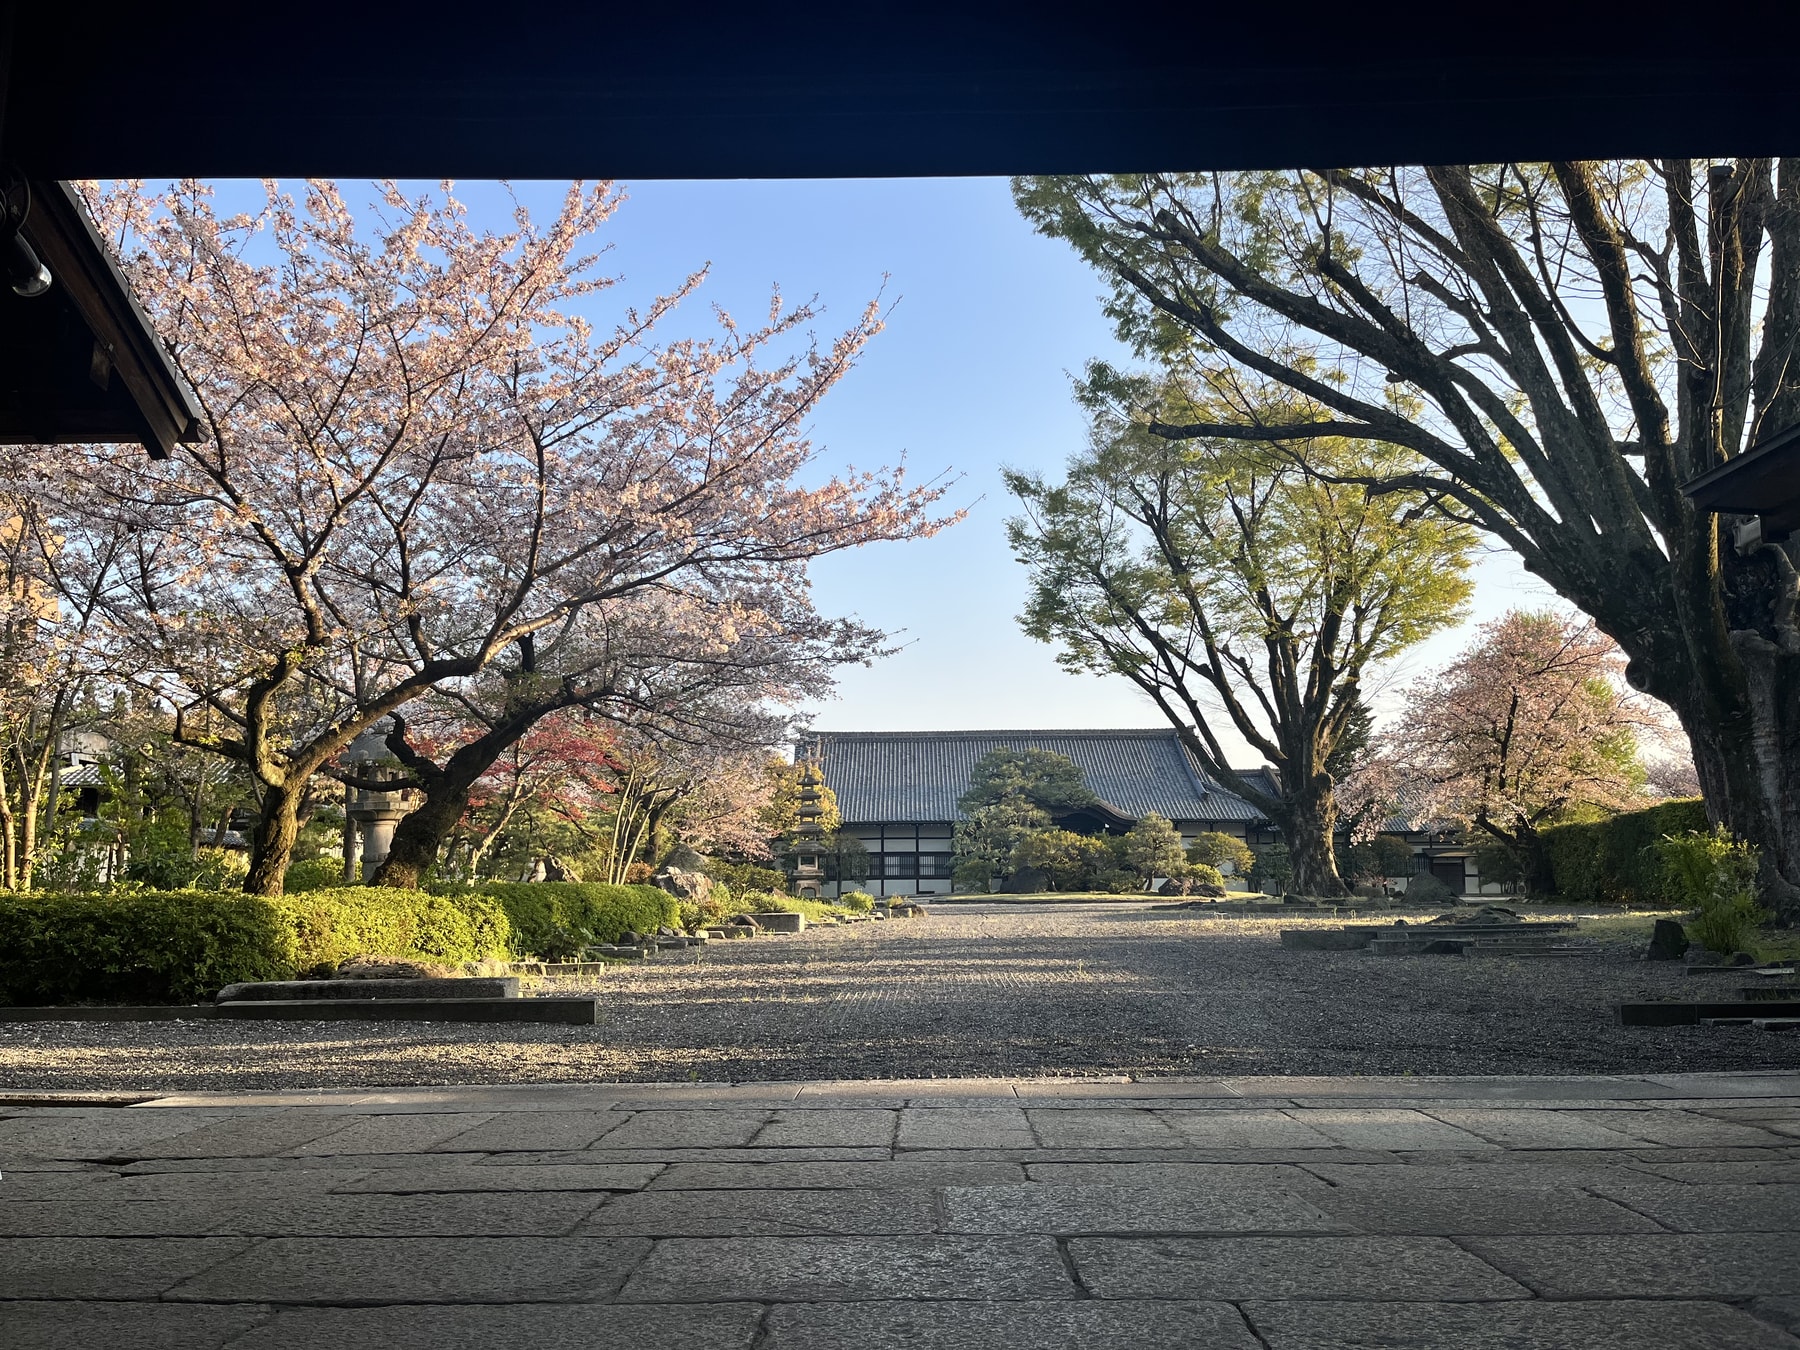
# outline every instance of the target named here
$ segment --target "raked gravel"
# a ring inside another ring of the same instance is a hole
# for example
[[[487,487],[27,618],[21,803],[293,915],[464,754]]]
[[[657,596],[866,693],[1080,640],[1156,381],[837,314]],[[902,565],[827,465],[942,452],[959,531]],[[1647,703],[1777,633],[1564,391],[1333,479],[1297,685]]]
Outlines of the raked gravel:
[[[542,991],[598,997],[601,1017],[595,1027],[317,1022],[0,1023],[0,1086],[18,1089],[212,1090],[528,1082],[1237,1074],[1536,1074],[1800,1068],[1800,1036],[1733,1028],[1638,1029],[1615,1026],[1611,1004],[1635,998],[1725,994],[1744,981],[1728,976],[1697,979],[1619,947],[1573,959],[1523,960],[1283,951],[1277,930],[1297,921],[1210,919],[1133,904],[1051,906],[938,906],[922,919],[809,930],[805,935],[728,942],[612,969],[594,981],[547,983]]]

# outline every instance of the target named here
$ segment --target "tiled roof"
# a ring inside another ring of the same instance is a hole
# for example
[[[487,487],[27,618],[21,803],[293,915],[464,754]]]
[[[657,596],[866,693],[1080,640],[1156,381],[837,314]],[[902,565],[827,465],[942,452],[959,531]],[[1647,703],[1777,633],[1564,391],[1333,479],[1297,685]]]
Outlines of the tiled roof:
[[[1172,820],[1220,823],[1261,821],[1261,812],[1207,778],[1170,728],[1115,730],[896,732],[813,732],[807,741],[821,745],[823,778],[836,795],[841,817],[847,823],[947,822],[962,818],[955,802],[968,789],[972,768],[981,757],[998,747],[1042,749],[1066,756],[1083,770],[1087,787],[1103,800],[1135,818],[1153,812]],[[1255,774],[1267,782],[1265,769]]]
[[[65,766],[61,771],[59,782],[63,788],[98,786],[103,784],[102,769],[100,765],[91,763]]]

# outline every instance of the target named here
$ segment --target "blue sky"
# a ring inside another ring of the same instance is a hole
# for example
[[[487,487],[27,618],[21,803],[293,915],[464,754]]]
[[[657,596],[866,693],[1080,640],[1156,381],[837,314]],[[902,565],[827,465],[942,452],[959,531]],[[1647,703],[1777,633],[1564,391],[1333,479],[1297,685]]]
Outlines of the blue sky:
[[[1024,596],[1024,573],[1006,550],[1002,525],[1011,508],[998,474],[1002,465],[1054,471],[1083,444],[1084,423],[1070,399],[1070,376],[1096,355],[1128,360],[1100,311],[1101,281],[1066,245],[1036,236],[1016,212],[1002,179],[634,182],[604,235],[611,248],[603,268],[622,279],[594,313],[669,289],[703,263],[712,273],[681,322],[704,327],[715,303],[752,321],[765,313],[772,284],[794,301],[816,294],[825,308],[820,338],[848,324],[878,291],[893,305],[887,328],[823,405],[813,427],[832,464],[889,465],[903,455],[919,478],[949,470],[961,475],[949,503],[969,510],[966,521],[931,540],[870,548],[824,560],[813,569],[816,602],[826,612],[853,613],[906,643],[899,655],[842,673],[838,700],[809,710],[820,728],[878,730],[1155,725],[1158,711],[1122,679],[1070,675],[1057,668],[1052,650],[1023,636],[1013,620]],[[1543,604],[1550,598],[1503,553],[1481,564],[1474,618],[1490,618],[1515,603]],[[512,204],[498,184],[456,184],[475,222],[505,229]],[[1416,649],[1399,673],[1417,672],[1454,651],[1469,635],[1458,631]],[[535,213],[553,214],[565,186],[541,182],[512,188]]]
[[[951,501],[968,509],[968,520],[930,541],[874,547],[822,561],[813,570],[817,603],[900,634],[906,648],[872,667],[844,672],[838,700],[813,710],[820,727],[867,730],[1154,725],[1159,712],[1122,679],[1070,675],[1055,665],[1053,650],[1026,638],[1013,622],[1024,596],[1024,573],[1006,550],[1002,526],[1012,507],[998,478],[1001,465],[1055,470],[1084,443],[1084,421],[1070,400],[1069,376],[1095,355],[1129,361],[1099,309],[1103,283],[1065,244],[1037,236],[1015,211],[1004,179],[636,183],[608,231],[614,248],[608,263],[635,299],[641,286],[666,285],[703,260],[713,265],[705,296],[748,317],[763,309],[772,282],[793,299],[816,293],[827,307],[826,323],[847,322],[882,285],[894,311],[860,365],[825,401],[814,426],[835,457],[862,465],[906,460],[923,477],[947,468],[962,474]],[[1489,618],[1513,604],[1548,599],[1504,553],[1481,564],[1475,618]],[[1401,678],[1454,651],[1468,636],[1460,631],[1425,645],[1404,662]]]

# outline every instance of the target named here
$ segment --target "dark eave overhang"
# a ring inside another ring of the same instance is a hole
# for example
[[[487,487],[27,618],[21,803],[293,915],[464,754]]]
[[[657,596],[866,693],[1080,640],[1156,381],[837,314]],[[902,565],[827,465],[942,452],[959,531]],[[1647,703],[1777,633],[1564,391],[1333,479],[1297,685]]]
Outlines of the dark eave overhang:
[[[1761,517],[1763,538],[1777,538],[1800,527],[1800,422],[1759,440],[1742,453],[1684,485],[1683,493],[1705,511]]]
[[[198,439],[200,411],[73,188],[66,181],[36,180],[30,183],[31,207],[20,232],[52,275],[52,285],[45,294],[25,299],[0,286],[0,443],[138,442],[155,458],[166,458],[178,443]]]

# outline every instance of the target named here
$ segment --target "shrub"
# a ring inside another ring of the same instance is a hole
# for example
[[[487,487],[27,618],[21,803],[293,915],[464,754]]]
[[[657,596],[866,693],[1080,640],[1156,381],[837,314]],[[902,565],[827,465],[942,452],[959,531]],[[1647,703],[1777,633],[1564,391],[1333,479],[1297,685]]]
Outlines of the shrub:
[[[1255,866],[1256,854],[1242,839],[1220,831],[1207,831],[1197,835],[1187,851],[1187,859],[1191,864],[1208,866],[1223,872],[1227,864],[1231,865],[1232,872],[1239,877],[1247,877]]]
[[[0,896],[0,999],[11,1004],[62,1004],[85,1001],[158,1003],[190,1001],[207,997],[225,984],[246,980],[287,978],[294,973],[278,913],[267,901],[239,894],[194,891],[140,892],[111,895],[63,895],[38,892]]]
[[[489,895],[502,907],[510,928],[512,950],[521,955],[545,956],[574,944],[615,943],[624,932],[653,933],[661,926],[673,926],[680,918],[675,897],[655,887],[581,882],[488,882],[473,886],[439,887],[445,895]]]
[[[1661,837],[1711,829],[1700,799],[1679,799],[1597,821],[1558,825],[1543,831],[1541,835],[1553,887],[1560,898],[1574,904],[1604,904],[1640,908],[1667,901],[1670,884],[1665,863],[1655,846]]]
[[[734,892],[760,891],[777,893],[786,890],[786,877],[780,870],[748,863],[733,863],[712,859],[705,864],[705,873],[716,881],[724,883]]]
[[[38,893],[0,897],[0,999],[13,1003],[59,1003],[75,1001],[191,1002],[235,982],[289,978],[336,964],[351,956],[374,953],[448,961],[480,959],[506,950],[506,916],[492,900],[479,896],[450,898],[388,888],[336,888],[278,897],[196,891],[126,891],[105,895],[57,895]]]
[[[1432,906],[1449,904],[1457,900],[1457,894],[1446,882],[1429,872],[1420,872],[1409,878],[1404,897],[1408,903]]]
[[[1223,887],[1225,883],[1224,875],[1217,867],[1200,863],[1189,863],[1179,879],[1190,886],[1209,885]]]
[[[846,912],[846,907],[829,902],[767,893],[750,892],[743,895],[732,913],[776,912],[797,913],[806,917],[809,922],[817,922]]]
[[[458,962],[504,955],[509,947],[510,927],[507,914],[493,898],[480,893],[440,894],[386,887],[334,887],[271,898],[290,934],[290,958],[297,972],[321,970],[356,955],[418,956],[442,962]]]
[[[321,889],[341,887],[344,868],[342,858],[321,857],[299,860],[290,864],[284,875],[283,889],[285,894],[295,894]]]
[[[635,885],[648,884],[655,873],[655,868],[649,863],[641,860],[628,863],[624,877],[624,883],[628,885]]]
[[[1694,831],[1665,836],[1653,846],[1664,870],[1665,898],[1677,904],[1696,904],[1699,913],[1687,926],[1690,936],[1709,949],[1725,954],[1747,950],[1749,937],[1768,916],[1756,903],[1757,850],[1736,840],[1722,826],[1706,832]]]
[[[875,904],[875,897],[862,891],[853,891],[840,895],[837,899],[837,904],[850,912],[866,914],[871,912]]]

